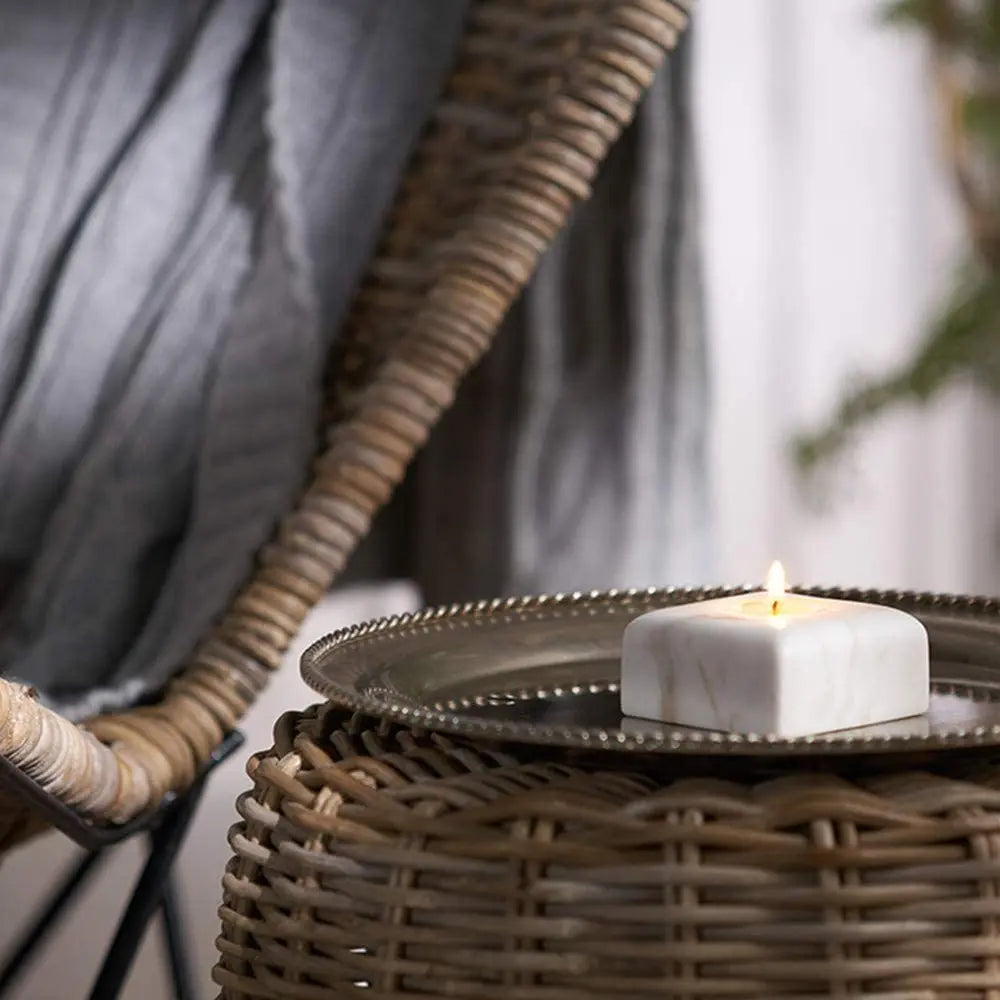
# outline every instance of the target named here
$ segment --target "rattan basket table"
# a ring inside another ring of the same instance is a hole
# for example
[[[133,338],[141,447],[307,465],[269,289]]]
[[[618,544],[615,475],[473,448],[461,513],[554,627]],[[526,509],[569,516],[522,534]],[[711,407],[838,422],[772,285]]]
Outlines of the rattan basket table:
[[[239,799],[240,821],[231,832],[216,980],[227,998],[425,997],[488,1000],[581,1000],[585,998],[864,997],[890,1000],[1000,998],[1000,673],[1000,614],[996,601],[906,594],[844,594],[901,605],[923,617],[932,638],[933,707],[921,723],[802,741],[728,738],[644,725],[629,728],[613,717],[613,637],[628,618],[650,607],[716,593],[651,592],[498,602],[441,610],[355,628],[317,643],[304,659],[304,673],[333,699],[277,721],[274,746],[249,762],[253,788]]]

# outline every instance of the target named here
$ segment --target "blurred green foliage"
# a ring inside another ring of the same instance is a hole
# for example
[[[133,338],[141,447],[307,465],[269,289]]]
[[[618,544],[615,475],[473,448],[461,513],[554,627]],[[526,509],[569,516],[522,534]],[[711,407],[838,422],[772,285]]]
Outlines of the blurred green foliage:
[[[797,438],[792,446],[799,469],[809,473],[843,450],[861,428],[893,406],[903,403],[925,404],[956,380],[972,381],[1000,396],[1000,0],[895,0],[883,11],[887,22],[921,30],[930,42],[931,64],[941,103],[942,133],[946,157],[964,215],[969,247],[968,257],[957,270],[953,288],[930,321],[911,359],[885,376],[860,379],[843,398],[826,426]]]

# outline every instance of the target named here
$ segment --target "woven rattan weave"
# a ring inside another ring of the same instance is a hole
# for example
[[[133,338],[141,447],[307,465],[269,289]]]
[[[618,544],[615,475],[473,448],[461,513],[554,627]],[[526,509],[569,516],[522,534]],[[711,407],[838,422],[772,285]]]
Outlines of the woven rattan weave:
[[[277,666],[309,609],[327,590],[452,397],[462,376],[485,352],[505,312],[575,204],[588,195],[591,179],[687,20],[687,0],[473,0],[454,70],[402,184],[378,253],[367,273],[331,363],[327,441],[296,509],[285,517],[251,577],[158,703],[75,727],[35,703],[24,689],[0,680],[0,753],[54,795],[97,822],[124,821],[160,803],[165,791],[187,785],[211,750],[239,719]],[[0,850],[38,826],[24,815],[27,805],[10,795],[0,802]]]
[[[229,834],[234,855],[226,874],[217,980],[225,998],[462,998],[466,1000],[551,1000],[865,997],[873,1000],[998,1000],[1000,988],[1000,771],[983,759],[955,761],[950,771],[747,772],[738,780],[674,778],[615,752],[582,756],[557,748],[491,747],[344,713],[328,706],[284,716],[275,727],[275,748],[251,760],[252,789],[238,802],[242,820]]]

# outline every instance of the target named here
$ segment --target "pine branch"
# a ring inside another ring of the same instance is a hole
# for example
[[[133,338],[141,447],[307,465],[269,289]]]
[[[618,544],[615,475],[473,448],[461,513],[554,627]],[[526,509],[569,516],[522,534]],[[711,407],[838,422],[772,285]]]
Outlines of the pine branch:
[[[794,459],[802,472],[812,472],[850,444],[860,430],[890,408],[905,403],[925,405],[956,379],[971,380],[1000,396],[1000,0],[894,0],[883,12],[887,22],[918,27],[931,38],[935,77],[942,99],[947,161],[963,208],[972,258],[910,361],[883,378],[865,378],[844,396],[828,424],[818,431],[798,436],[793,443]]]
[[[945,388],[959,379],[974,380],[994,392],[1000,392],[1000,286],[992,275],[976,267],[975,274],[962,280],[942,314],[932,326],[912,360],[884,378],[864,380],[843,398],[828,426],[816,433],[798,436],[793,443],[794,460],[803,472],[810,472],[833,457],[852,441],[860,428],[891,407],[907,403],[925,405]]]

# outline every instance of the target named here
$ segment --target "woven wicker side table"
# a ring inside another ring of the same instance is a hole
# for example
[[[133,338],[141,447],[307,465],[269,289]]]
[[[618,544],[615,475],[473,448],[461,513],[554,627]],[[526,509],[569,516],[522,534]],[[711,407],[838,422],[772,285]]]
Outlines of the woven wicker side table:
[[[568,745],[555,725],[550,746],[457,734],[462,698],[447,704],[437,733],[328,703],[278,720],[274,747],[250,760],[253,788],[239,799],[240,822],[231,831],[216,979],[225,998],[427,997],[472,1000],[580,1000],[584,998],[863,997],[881,1000],[1000,999],[1000,769],[992,763],[990,726],[953,738],[957,750],[927,757],[885,751],[899,735],[882,735],[858,755],[830,752],[790,758],[779,746],[737,762],[717,746],[689,756],[683,747],[609,745],[595,736],[593,749]],[[400,679],[379,658],[379,630],[400,630],[394,623],[357,632],[348,642],[352,664],[367,661],[368,676],[388,691]],[[936,655],[966,649],[965,667],[975,673],[980,634],[997,612],[984,603],[967,635],[949,625],[938,635]],[[448,631],[449,611],[413,620],[428,643],[446,640],[468,659],[468,646]],[[431,660],[413,660],[426,695]],[[575,628],[590,628],[589,611],[579,607]],[[471,635],[484,621],[466,608]],[[936,682],[942,699],[955,695],[945,682]],[[416,714],[402,702],[386,714]]]

